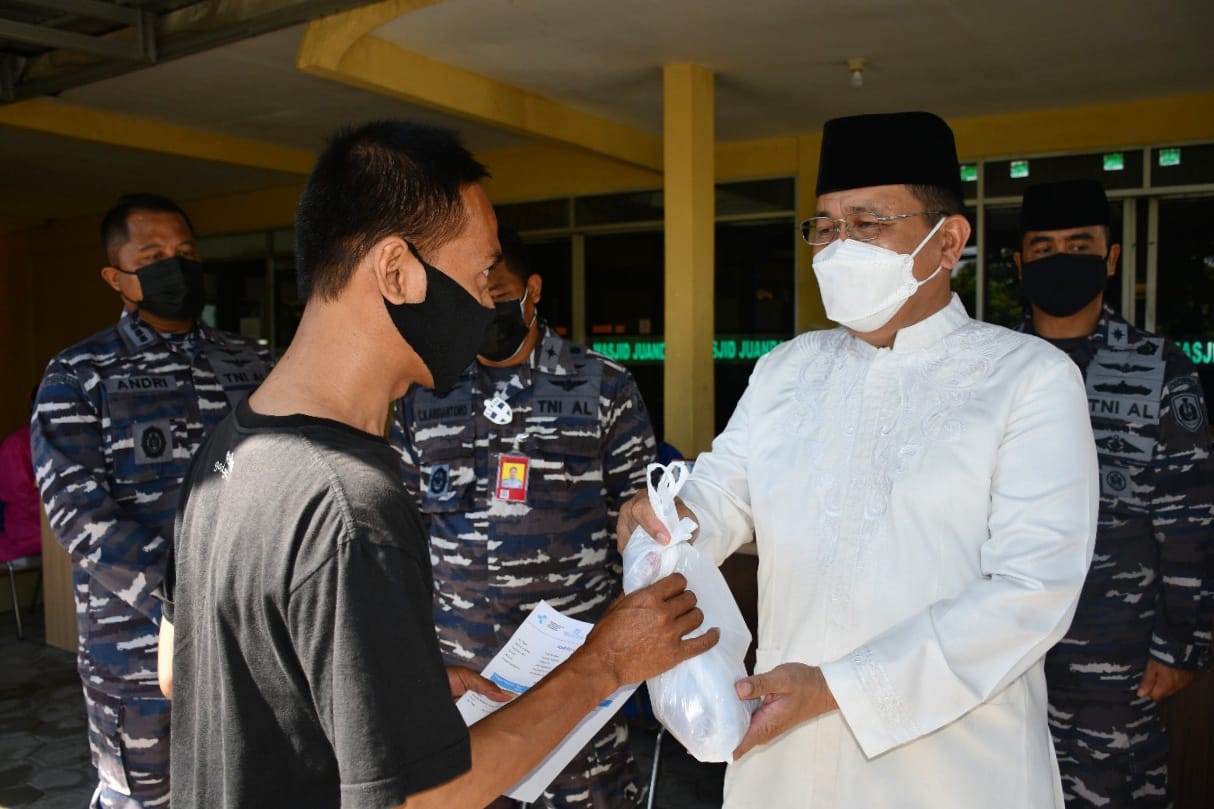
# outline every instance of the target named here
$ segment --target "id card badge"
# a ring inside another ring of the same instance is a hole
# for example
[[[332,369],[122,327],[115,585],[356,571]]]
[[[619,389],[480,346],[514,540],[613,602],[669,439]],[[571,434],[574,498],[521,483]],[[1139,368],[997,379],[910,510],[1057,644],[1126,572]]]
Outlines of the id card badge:
[[[530,459],[524,456],[500,455],[498,465],[497,483],[495,491],[495,498],[502,501],[513,502],[526,502]]]

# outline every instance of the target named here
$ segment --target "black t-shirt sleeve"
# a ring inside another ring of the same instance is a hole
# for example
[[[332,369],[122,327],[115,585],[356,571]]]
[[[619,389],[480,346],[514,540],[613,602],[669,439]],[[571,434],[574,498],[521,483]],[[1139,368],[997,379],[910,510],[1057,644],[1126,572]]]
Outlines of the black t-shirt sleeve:
[[[174,623],[174,613],[175,605],[174,600],[176,568],[172,541],[166,554],[164,578],[152,595],[160,601],[162,618],[170,624]]]
[[[296,653],[306,675],[319,720],[333,748],[340,777],[342,807],[377,809],[401,803],[407,796],[453,778],[470,768],[470,748],[467,730],[453,702],[434,631],[429,570],[412,550],[393,541],[378,542],[374,531],[361,527],[354,538],[339,543],[336,551],[290,593],[289,618]]]

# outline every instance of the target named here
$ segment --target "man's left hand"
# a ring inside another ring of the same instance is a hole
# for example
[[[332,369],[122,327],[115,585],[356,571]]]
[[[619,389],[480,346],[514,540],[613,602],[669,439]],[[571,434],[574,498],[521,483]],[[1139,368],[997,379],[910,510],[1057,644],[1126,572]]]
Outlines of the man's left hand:
[[[1170,667],[1163,664],[1152,658],[1147,661],[1143,678],[1137,691],[1139,697],[1149,696],[1152,700],[1159,701],[1170,696],[1187,686],[1195,679],[1196,673],[1192,671]]]
[[[734,760],[739,759],[753,747],[773,740],[798,724],[839,708],[820,669],[799,663],[784,663],[767,672],[741,680],[736,684],[737,695],[742,699],[763,698],[763,703],[753,715],[747,733],[733,755]]]
[[[501,688],[488,679],[464,667],[456,666],[448,666],[447,671],[451,692],[453,699],[457,699],[467,692],[472,691],[499,702],[505,702],[511,700],[515,695]]]

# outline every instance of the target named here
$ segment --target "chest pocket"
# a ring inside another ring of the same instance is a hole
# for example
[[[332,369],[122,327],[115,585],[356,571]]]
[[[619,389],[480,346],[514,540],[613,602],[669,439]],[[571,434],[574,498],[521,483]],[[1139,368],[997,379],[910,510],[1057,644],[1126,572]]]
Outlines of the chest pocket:
[[[476,487],[476,475],[473,446],[475,426],[470,392],[458,389],[441,398],[429,390],[418,391],[411,408],[413,443],[419,459],[420,479],[420,510],[424,513],[445,513],[471,510]]]
[[[542,437],[533,434],[529,437],[527,453],[531,461],[527,499],[528,504],[538,508],[590,508],[598,506],[602,499],[603,474],[599,426],[596,422],[591,424],[565,424],[558,427],[557,434]]]
[[[106,411],[110,421],[108,444],[112,465],[113,496],[120,501],[138,496],[138,485],[161,478],[170,479],[181,478],[189,462],[188,429],[190,417],[186,393],[172,375],[147,374],[105,380]]]
[[[1141,513],[1147,509],[1154,486],[1152,482],[1153,471],[1151,466],[1147,463],[1131,459],[1124,456],[1119,457],[1101,452],[1098,456],[1101,487],[1102,511],[1109,511],[1113,513]],[[1096,430],[1098,436],[1102,431]]]
[[[601,504],[603,476],[601,449],[601,423],[599,415],[600,377],[588,368],[579,373],[565,376],[541,375],[536,381],[526,444],[531,465],[527,502],[538,508],[590,508]]]

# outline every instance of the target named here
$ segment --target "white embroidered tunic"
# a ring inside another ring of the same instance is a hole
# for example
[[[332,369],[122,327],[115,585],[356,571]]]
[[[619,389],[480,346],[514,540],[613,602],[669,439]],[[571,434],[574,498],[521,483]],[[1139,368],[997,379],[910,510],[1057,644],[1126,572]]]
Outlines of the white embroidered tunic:
[[[1096,527],[1098,472],[1083,382],[1073,362],[1042,340],[971,320],[956,295],[945,309],[899,332],[892,349],[875,349],[842,329],[804,333],[760,360],[726,430],[698,460],[682,495],[701,524],[696,546],[720,561],[755,535],[759,556],[758,673],[790,661],[821,666],[841,710],[807,722],[729,766],[725,791],[729,808],[916,807],[971,809],[1063,807],[1047,722],[1042,656],[1067,630],[1090,561]]]

